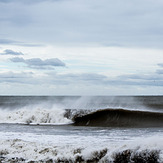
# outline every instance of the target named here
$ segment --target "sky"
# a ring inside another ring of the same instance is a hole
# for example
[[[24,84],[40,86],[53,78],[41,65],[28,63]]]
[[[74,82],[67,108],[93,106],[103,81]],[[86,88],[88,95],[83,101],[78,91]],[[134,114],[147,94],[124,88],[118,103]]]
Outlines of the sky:
[[[82,0],[0,0],[0,95],[94,95],[163,95],[163,4],[163,0]]]

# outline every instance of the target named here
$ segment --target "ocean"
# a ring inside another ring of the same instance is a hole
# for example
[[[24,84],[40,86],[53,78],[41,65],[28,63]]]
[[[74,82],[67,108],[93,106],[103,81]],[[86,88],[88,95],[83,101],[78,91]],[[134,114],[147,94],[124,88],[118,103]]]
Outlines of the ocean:
[[[0,162],[18,162],[37,163],[41,162],[52,163],[56,163],[60,162],[67,163],[75,163],[79,162],[96,163],[96,162],[107,163],[163,163],[163,96],[0,96]]]

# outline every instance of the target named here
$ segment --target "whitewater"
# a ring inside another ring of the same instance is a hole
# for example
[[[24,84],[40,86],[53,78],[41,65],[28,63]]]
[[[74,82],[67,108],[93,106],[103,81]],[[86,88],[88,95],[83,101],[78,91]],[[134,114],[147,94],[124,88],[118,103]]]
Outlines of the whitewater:
[[[119,97],[103,96],[84,97],[76,96],[56,96],[52,97],[44,96],[41,97],[37,96],[32,97],[28,96],[0,96],[0,162],[82,162],[144,162],[154,162],[163,163],[163,96],[142,96],[138,97],[128,96],[117,96]]]

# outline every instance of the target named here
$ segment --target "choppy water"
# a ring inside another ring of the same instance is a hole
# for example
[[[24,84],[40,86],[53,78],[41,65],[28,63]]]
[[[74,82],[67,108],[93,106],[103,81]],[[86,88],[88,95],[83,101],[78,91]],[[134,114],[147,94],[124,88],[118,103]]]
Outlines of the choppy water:
[[[163,162],[163,121],[162,117],[163,111],[163,96],[155,96],[149,97],[145,96],[141,97],[96,97],[73,97],[69,96],[55,97],[8,97],[0,96],[0,160],[6,162],[10,162],[14,160],[17,162],[28,162],[33,161],[38,162],[42,161],[47,162],[107,162],[134,162],[139,161],[149,162],[153,159],[153,162]],[[139,125],[119,125],[127,120],[127,124],[133,122],[133,115],[137,114],[134,121],[139,122]],[[85,123],[77,123],[78,118]],[[113,110],[115,114],[110,114],[109,110]],[[142,124],[148,122],[147,127]],[[108,121],[108,115],[112,119]],[[98,114],[104,111],[105,114]],[[123,111],[118,114],[118,110]],[[128,112],[124,116],[123,112]],[[101,123],[93,123],[97,121]],[[146,117],[143,122],[143,117]],[[101,125],[105,122],[106,125]],[[157,126],[157,120],[159,121]],[[116,123],[118,125],[112,125]]]

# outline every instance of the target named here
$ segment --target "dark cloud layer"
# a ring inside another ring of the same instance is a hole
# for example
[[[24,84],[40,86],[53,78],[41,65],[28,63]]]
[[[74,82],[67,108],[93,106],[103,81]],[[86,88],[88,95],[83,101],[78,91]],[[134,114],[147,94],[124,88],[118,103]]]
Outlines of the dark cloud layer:
[[[0,53],[0,55],[25,55],[21,52],[17,52],[10,49],[7,49],[2,52],[4,53]]]
[[[53,69],[55,67],[59,66],[64,67],[66,66],[65,63],[58,59],[59,58],[54,58],[43,60],[39,58],[25,59],[24,59],[20,57],[17,57],[9,59],[13,62],[18,63],[16,62],[23,63],[24,63],[28,65],[29,67],[39,69]]]

